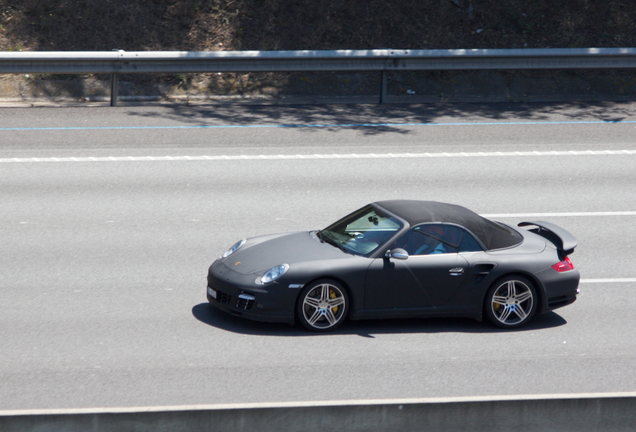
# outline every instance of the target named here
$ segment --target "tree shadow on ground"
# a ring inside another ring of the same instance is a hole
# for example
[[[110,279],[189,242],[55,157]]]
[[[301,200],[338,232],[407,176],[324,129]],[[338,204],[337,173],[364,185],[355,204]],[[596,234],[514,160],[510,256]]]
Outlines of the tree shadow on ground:
[[[308,133],[324,130],[338,131],[344,128],[358,130],[367,135],[374,135],[390,133],[407,134],[411,132],[404,126],[420,125],[513,122],[617,122],[636,117],[636,105],[628,102],[562,102],[554,103],[468,103],[446,104],[379,104],[343,105],[334,104],[320,105],[252,105],[234,104],[212,105],[187,105],[173,104],[160,107],[130,110],[128,116],[201,126],[234,126],[289,127]]]
[[[497,328],[487,323],[481,323],[471,319],[447,318],[372,320],[356,321],[347,320],[335,331],[327,333],[313,333],[302,329],[299,325],[291,326],[286,324],[257,322],[234,316],[214,308],[208,303],[202,303],[192,307],[192,314],[196,319],[205,324],[229,332],[251,335],[284,337],[346,335],[356,335],[367,338],[374,338],[374,335],[420,333],[425,334],[448,333],[473,333],[478,334],[520,332],[534,331],[562,326],[567,323],[565,319],[553,312],[536,316],[528,325],[514,330],[506,330]]]

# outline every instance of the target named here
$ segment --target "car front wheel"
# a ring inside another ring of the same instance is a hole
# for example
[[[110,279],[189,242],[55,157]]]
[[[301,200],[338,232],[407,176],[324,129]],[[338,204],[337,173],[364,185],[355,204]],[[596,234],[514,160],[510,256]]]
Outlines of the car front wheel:
[[[338,282],[330,280],[319,280],[309,285],[301,292],[297,307],[299,319],[303,326],[309,330],[314,331],[329,331],[334,329],[340,325],[345,319],[348,307],[348,297],[346,291]]]
[[[521,276],[511,276],[499,280],[493,284],[487,293],[485,307],[485,312],[490,321],[497,326],[503,328],[516,328],[528,322],[533,316],[536,310],[538,301],[536,291],[532,283],[527,279]]]

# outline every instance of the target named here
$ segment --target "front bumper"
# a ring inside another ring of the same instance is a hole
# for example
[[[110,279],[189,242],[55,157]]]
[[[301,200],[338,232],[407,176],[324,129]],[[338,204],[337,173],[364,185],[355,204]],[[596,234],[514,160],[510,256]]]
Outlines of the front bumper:
[[[216,308],[240,317],[263,322],[279,322],[294,325],[295,300],[298,290],[289,289],[281,285],[276,281],[264,286],[255,284],[256,275],[252,274],[244,275],[227,268],[221,260],[217,260],[209,267],[207,282],[206,296],[209,303]]]

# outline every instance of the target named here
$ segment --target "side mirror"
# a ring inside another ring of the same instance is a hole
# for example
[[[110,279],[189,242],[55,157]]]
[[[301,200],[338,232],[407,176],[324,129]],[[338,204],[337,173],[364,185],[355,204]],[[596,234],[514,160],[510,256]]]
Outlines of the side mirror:
[[[399,260],[404,260],[408,259],[409,255],[408,254],[404,249],[400,248],[395,248],[397,249],[390,250],[385,253],[385,258],[393,258]]]

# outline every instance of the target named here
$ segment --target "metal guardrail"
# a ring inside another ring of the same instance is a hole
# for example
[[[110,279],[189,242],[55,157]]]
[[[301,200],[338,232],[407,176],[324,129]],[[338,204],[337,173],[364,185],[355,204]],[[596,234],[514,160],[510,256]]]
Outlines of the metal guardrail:
[[[380,104],[386,101],[387,83],[387,72],[396,71],[439,70],[474,70],[561,69],[636,68],[636,48],[570,48],[566,49],[483,49],[461,50],[411,50],[389,49],[367,50],[303,51],[222,51],[200,52],[128,52],[124,51],[94,52],[0,52],[0,73],[21,73],[79,74],[94,73],[111,74],[111,105],[116,105],[118,92],[117,79],[118,74],[137,73],[195,73],[218,72],[304,72],[377,71],[381,72]]]

